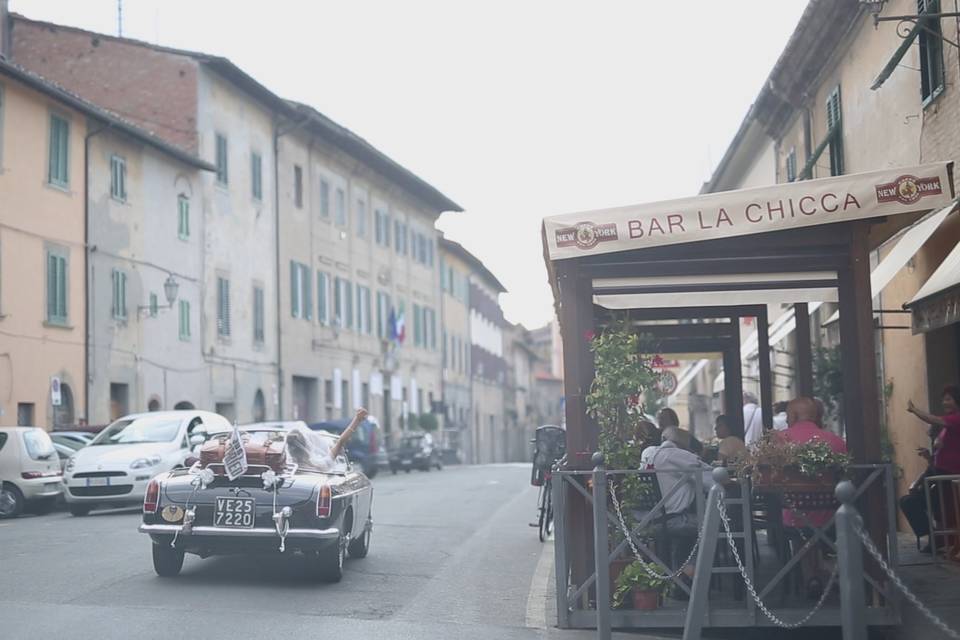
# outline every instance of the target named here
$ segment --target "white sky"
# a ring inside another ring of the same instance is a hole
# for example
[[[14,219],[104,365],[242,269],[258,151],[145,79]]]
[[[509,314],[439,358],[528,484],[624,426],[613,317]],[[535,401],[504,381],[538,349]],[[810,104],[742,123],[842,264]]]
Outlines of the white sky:
[[[316,0],[123,0],[124,36],[226,56],[275,92],[312,105],[360,135],[459,203],[467,212],[443,214],[438,227],[483,260],[510,291],[500,300],[508,319],[536,328],[552,317],[552,299],[543,264],[539,227],[547,215],[694,195],[719,160],[795,26],[807,0],[566,1],[562,0],[354,0],[335,2]],[[10,0],[10,9],[30,17],[116,34],[117,0]]]

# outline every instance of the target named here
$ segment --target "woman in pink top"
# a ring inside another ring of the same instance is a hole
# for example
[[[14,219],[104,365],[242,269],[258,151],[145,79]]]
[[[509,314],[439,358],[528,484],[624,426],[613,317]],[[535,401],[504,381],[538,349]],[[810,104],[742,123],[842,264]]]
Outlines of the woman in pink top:
[[[918,409],[911,400],[908,404],[908,411],[933,427],[941,428],[933,456],[933,475],[960,475],[960,388],[953,386],[946,386],[942,394],[942,402],[943,416],[938,416]],[[938,485],[943,494],[942,499],[945,506],[942,527],[956,530],[958,521],[953,494],[953,483],[945,482]],[[952,548],[951,556],[956,560],[960,560],[960,546],[955,536],[948,536],[945,547]]]

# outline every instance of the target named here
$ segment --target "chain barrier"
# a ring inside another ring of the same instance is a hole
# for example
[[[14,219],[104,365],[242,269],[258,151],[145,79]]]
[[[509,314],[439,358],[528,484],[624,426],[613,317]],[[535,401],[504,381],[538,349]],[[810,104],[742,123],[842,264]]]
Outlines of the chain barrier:
[[[756,604],[766,617],[777,626],[787,629],[795,629],[804,625],[822,608],[836,581],[839,571],[838,565],[835,565],[819,600],[810,612],[796,622],[788,623],[782,620],[768,608],[757,593],[756,589],[744,566],[732,534],[728,515],[725,508],[723,497],[718,502],[718,509],[732,554],[749,593]]]
[[[689,555],[685,561],[680,564],[680,568],[671,574],[660,574],[649,568],[649,561],[643,557],[634,542],[633,536],[625,522],[621,509],[620,503],[616,495],[616,487],[612,480],[608,480],[608,484],[610,489],[612,501],[618,518],[620,527],[634,554],[646,573],[655,579],[672,580],[680,576],[683,571],[692,561],[697,552],[701,541],[702,533],[701,528],[698,527],[698,532],[697,539]]]
[[[920,601],[918,597],[912,592],[888,564],[867,533],[861,526],[858,518],[854,525],[854,531],[861,541],[865,548],[897,588],[931,623],[942,631],[945,635],[956,640],[960,640],[960,634],[951,628],[939,617]]]

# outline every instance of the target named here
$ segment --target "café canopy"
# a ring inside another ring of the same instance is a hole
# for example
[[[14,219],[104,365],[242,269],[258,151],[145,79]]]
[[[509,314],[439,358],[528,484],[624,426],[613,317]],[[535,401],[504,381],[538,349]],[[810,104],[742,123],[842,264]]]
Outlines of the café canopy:
[[[588,452],[596,447],[596,430],[588,427],[584,401],[593,377],[592,353],[584,336],[607,323],[613,315],[626,313],[658,342],[662,353],[719,354],[724,362],[726,412],[736,418],[742,389],[739,361],[747,345],[740,345],[739,318],[757,318],[756,348],[759,352],[761,397],[765,426],[771,427],[772,381],[766,304],[793,303],[798,343],[798,385],[802,394],[813,395],[808,315],[810,305],[839,302],[847,439],[855,460],[878,461],[880,440],[874,355],[869,256],[872,229],[896,216],[946,208],[954,199],[952,161],[775,185],[646,204],[552,216],[543,220],[543,244],[564,342],[565,387],[569,452]],[[587,464],[573,456],[571,464]]]

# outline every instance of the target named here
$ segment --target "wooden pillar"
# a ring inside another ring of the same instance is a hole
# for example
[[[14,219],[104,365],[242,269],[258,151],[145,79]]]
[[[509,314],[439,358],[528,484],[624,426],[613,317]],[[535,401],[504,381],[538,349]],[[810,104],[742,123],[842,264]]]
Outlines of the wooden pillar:
[[[839,272],[840,329],[841,358],[843,373],[844,420],[847,444],[855,462],[863,463],[881,462],[881,436],[871,292],[869,254],[867,238],[867,222],[852,223],[848,266]]]
[[[773,393],[769,338],[769,320],[766,306],[759,313],[757,319],[759,368],[760,385],[759,383],[760,395],[759,400],[764,428],[768,430],[772,429],[773,423],[773,414],[772,409]]]
[[[592,280],[570,262],[559,261],[556,265],[560,301],[559,320],[563,346],[564,387],[568,468],[579,469],[591,468],[590,456],[597,450],[597,429],[594,421],[586,415],[586,398],[594,377],[593,357],[587,337],[595,331],[592,298]],[[573,583],[579,585],[592,573],[593,538],[591,529],[592,509],[580,494],[566,486],[566,544]]]
[[[796,363],[795,368],[797,396],[814,397],[813,384],[812,349],[810,330],[809,308],[807,303],[796,303],[794,307],[795,318],[796,356]]]
[[[735,317],[730,319],[734,326],[733,336],[728,347],[723,353],[724,381],[724,412],[728,417],[733,434],[743,438],[745,426],[743,422],[742,397],[743,392],[741,354],[741,347],[739,333],[740,317]]]

